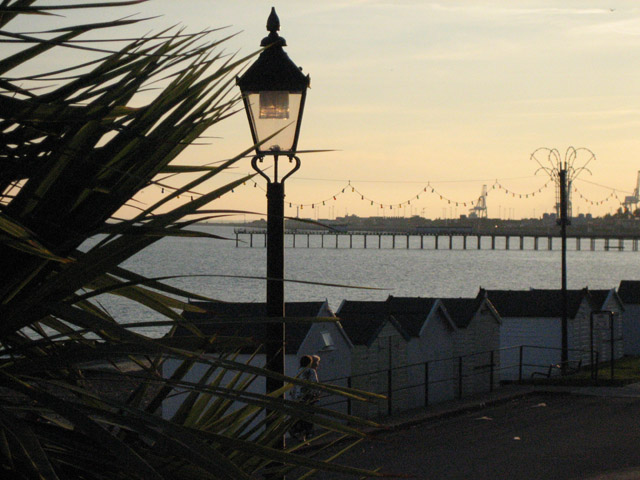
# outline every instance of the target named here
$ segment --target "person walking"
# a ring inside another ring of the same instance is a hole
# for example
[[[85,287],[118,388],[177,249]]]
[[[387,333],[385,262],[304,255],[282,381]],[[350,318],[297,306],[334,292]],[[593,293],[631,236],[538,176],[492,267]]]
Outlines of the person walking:
[[[300,366],[298,371],[296,377],[313,383],[319,383],[317,372],[320,361],[320,357],[316,355],[305,355],[300,358]],[[297,401],[310,405],[317,403],[319,399],[319,391],[312,386],[308,385],[295,385],[292,398]],[[291,430],[292,436],[298,440],[303,442],[313,434],[313,423],[301,419],[294,424]]]

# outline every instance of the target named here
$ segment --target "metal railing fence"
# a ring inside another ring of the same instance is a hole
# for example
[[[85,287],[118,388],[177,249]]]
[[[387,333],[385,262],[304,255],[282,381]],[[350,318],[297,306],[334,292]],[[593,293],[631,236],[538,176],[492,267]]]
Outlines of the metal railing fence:
[[[519,345],[469,354],[433,359],[423,362],[369,371],[346,377],[322,380],[323,383],[363,390],[385,396],[384,402],[364,402],[333,394],[321,396],[320,405],[325,407],[341,409],[347,414],[356,414],[358,403],[364,411],[375,414],[363,416],[381,416],[411,408],[423,406],[446,400],[460,399],[467,395],[492,391],[503,382],[521,382],[539,375],[548,377],[561,374],[564,368],[556,359],[560,358],[560,348],[531,345]],[[591,362],[591,350],[569,349],[570,356],[566,370],[574,370],[590,367],[592,378],[597,379],[599,356],[595,351],[595,362]],[[541,355],[539,351],[544,351],[547,355]]]

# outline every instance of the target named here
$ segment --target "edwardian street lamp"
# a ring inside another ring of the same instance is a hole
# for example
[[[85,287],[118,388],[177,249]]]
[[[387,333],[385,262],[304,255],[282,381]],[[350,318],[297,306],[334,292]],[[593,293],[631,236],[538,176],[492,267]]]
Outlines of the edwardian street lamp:
[[[256,61],[236,80],[241,91],[256,151],[251,163],[253,168],[267,181],[267,316],[274,319],[266,326],[266,369],[283,374],[285,347],[284,341],[285,327],[283,319],[285,315],[284,298],[284,181],[300,167],[300,159],[295,155],[306,95],[310,81],[292,61],[284,51],[285,39],[278,35],[280,23],[273,7],[267,21],[267,30],[271,33],[260,42],[263,50]],[[283,382],[267,377],[266,390],[269,394],[282,386]],[[283,176],[279,169],[279,160],[286,157],[291,165]],[[267,156],[274,158],[269,174],[261,166]]]

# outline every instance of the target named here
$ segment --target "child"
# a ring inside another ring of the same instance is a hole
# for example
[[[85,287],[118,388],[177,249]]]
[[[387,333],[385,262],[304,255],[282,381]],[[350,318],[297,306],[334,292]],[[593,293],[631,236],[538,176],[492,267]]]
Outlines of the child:
[[[300,358],[300,367],[296,377],[307,381],[317,383],[318,381],[317,370],[320,361],[320,357],[316,355],[306,355]],[[292,397],[294,400],[308,404],[316,404],[319,398],[319,392],[311,386],[305,385],[295,385]],[[311,436],[313,429],[313,423],[302,420],[298,420],[293,426],[290,433],[297,439],[305,442],[307,438]]]

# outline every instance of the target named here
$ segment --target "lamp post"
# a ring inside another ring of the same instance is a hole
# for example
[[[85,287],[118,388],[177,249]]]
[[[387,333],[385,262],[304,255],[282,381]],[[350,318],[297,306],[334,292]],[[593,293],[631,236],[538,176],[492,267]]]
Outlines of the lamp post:
[[[589,149],[569,147],[566,152],[563,160],[558,150],[543,147],[536,150],[532,153],[530,158],[536,161],[540,167],[536,172],[541,170],[545,171],[556,184],[556,200],[557,222],[561,230],[561,326],[561,372],[565,374],[568,363],[568,311],[567,276],[566,253],[567,227],[571,222],[571,191],[572,183],[583,170],[591,173],[586,167],[596,156]],[[536,156],[546,153],[546,159],[541,160]],[[589,156],[583,162],[584,152]]]
[[[267,317],[273,320],[266,324],[266,369],[284,374],[285,345],[284,266],[284,181],[300,167],[300,159],[295,155],[307,90],[310,80],[291,60],[282,48],[286,45],[285,39],[277,34],[281,24],[273,7],[267,21],[267,30],[271,33],[260,42],[264,49],[255,62],[237,79],[255,146],[255,155],[251,160],[252,168],[267,180]],[[282,387],[284,382],[268,377],[266,381],[266,392],[270,393]],[[280,162],[284,158],[288,159],[289,170],[282,175]],[[266,157],[271,157],[273,161],[269,168],[269,175],[262,165]]]

